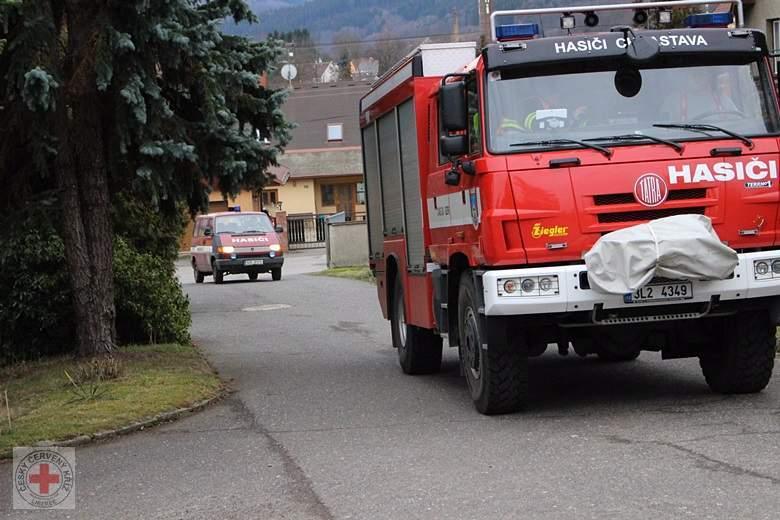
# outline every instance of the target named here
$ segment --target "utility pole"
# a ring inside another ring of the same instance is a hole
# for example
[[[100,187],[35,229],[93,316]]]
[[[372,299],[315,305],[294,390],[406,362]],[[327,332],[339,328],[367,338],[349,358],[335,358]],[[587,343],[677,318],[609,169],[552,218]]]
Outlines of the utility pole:
[[[492,11],[491,0],[477,0],[480,25],[481,39],[481,46],[483,46],[491,41],[492,37],[490,27],[490,15]]]

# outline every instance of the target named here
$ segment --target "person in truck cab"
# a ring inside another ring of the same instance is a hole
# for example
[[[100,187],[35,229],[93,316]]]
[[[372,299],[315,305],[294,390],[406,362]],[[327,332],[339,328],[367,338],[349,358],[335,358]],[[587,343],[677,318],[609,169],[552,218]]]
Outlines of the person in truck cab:
[[[732,96],[732,76],[720,67],[697,67],[688,73],[683,88],[678,91],[677,96],[672,96],[664,103],[664,112],[670,114],[673,120],[693,122],[704,122],[726,117],[730,119],[744,115],[735,102]]]
[[[587,115],[589,111],[589,106],[581,101],[572,107],[567,106],[566,97],[561,94],[562,89],[567,89],[566,85],[561,84],[560,77],[553,81],[548,78],[529,78],[534,95],[520,100],[516,106],[517,110],[510,116],[502,118],[497,129],[498,136],[508,132],[532,132],[536,130],[548,130],[566,127],[578,127],[587,126]]]

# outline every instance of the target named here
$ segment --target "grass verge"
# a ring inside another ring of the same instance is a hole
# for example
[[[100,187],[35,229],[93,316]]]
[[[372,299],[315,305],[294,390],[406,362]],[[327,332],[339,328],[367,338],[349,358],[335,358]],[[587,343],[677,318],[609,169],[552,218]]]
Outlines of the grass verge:
[[[370,270],[367,266],[356,266],[354,267],[349,267],[331,268],[316,274],[323,276],[326,276],[342,278],[346,278],[373,283],[376,281]]]
[[[170,345],[124,347],[117,350],[115,358],[122,369],[118,377],[90,384],[98,388],[97,397],[87,399],[77,396],[73,385],[64,374],[66,370],[72,377],[84,363],[68,358],[49,359],[0,369],[0,459],[10,457],[13,446],[28,446],[44,440],[57,441],[119,428],[164,412],[184,407],[217,395],[223,390],[222,382],[205,360],[193,346]],[[6,390],[10,406],[11,426],[9,430],[5,398]]]

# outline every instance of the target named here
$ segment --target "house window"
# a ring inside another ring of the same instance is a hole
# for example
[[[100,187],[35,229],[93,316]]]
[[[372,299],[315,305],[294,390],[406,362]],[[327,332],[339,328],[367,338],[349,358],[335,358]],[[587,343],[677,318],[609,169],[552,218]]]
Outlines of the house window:
[[[264,190],[262,193],[262,208],[266,209],[276,207],[278,200],[278,190]]]
[[[358,182],[356,188],[356,198],[357,204],[362,205],[366,205],[366,201],[365,184],[362,182]]]
[[[343,141],[343,123],[331,123],[327,125],[327,142]]]
[[[334,185],[330,184],[324,184],[320,186],[321,192],[321,200],[323,206],[335,206],[335,189]]]

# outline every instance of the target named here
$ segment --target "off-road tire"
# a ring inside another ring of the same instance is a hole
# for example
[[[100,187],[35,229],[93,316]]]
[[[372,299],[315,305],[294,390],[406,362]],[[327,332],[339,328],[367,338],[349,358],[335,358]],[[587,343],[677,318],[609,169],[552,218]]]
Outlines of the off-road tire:
[[[700,364],[707,383],[712,390],[719,393],[728,394],[754,393],[763,390],[771,379],[776,351],[775,326],[771,321],[767,312],[755,311],[746,311],[722,320],[724,344],[707,346],[700,356]]]
[[[524,338],[519,336],[510,341],[510,337],[498,334],[489,341],[483,320],[479,313],[477,295],[472,275],[468,270],[461,275],[458,298],[458,317],[459,347],[461,368],[467,380],[468,387],[475,406],[480,413],[489,415],[515,412],[525,407],[528,395],[528,349]]]
[[[281,280],[282,276],[282,269],[280,268],[275,268],[271,270],[272,278],[273,281],[277,281]]]
[[[202,284],[204,281],[205,275],[197,269],[197,265],[193,264],[193,270],[195,282],[197,284]]]
[[[441,368],[442,352],[442,338],[430,330],[408,324],[405,319],[404,298],[403,286],[400,277],[396,277],[392,301],[391,314],[391,325],[393,345],[397,348],[399,363],[404,373],[412,375],[430,374],[438,372]]]
[[[252,281],[257,281],[258,279],[259,273],[255,272],[253,273],[248,273],[249,280]]]

